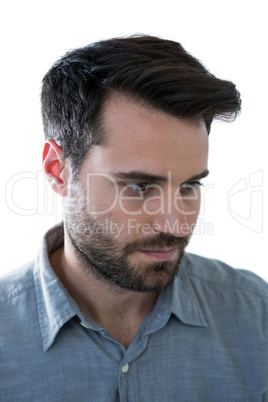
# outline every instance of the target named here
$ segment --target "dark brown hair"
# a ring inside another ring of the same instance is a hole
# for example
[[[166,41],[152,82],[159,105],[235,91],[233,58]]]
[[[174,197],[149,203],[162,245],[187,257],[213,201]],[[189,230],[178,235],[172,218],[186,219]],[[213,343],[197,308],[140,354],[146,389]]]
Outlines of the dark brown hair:
[[[62,148],[64,157],[69,158],[73,169],[78,171],[90,146],[94,144],[101,144],[104,139],[100,129],[101,112],[104,102],[112,92],[122,92],[141,102],[178,118],[191,119],[204,119],[209,134],[211,123],[214,118],[228,120],[236,119],[241,107],[240,94],[232,82],[219,79],[213,75],[195,58],[185,51],[179,43],[150,36],[139,35],[123,38],[117,38],[101,41],[69,52],[53,65],[43,79],[42,93],[41,98],[44,129],[46,138],[54,139]]]

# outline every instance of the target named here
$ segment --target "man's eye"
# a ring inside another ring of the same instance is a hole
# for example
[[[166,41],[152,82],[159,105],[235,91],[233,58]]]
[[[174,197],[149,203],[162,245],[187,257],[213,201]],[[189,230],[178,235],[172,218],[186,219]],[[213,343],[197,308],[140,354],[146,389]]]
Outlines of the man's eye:
[[[201,186],[203,185],[199,182],[188,182],[190,183],[186,183],[181,186],[181,189],[187,192],[190,192],[196,189],[200,186]]]
[[[141,193],[147,190],[148,189],[150,184],[146,182],[142,182],[144,183],[138,183],[126,184],[126,187],[132,191],[139,193]]]

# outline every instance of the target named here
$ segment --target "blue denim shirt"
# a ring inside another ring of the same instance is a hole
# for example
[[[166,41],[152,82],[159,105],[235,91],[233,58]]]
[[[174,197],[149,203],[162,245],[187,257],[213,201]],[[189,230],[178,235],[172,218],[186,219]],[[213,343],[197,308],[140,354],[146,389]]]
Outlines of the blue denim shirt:
[[[193,402],[268,401],[268,289],[266,283],[252,273],[233,269],[221,262],[204,258],[186,253],[177,278],[172,285],[161,293],[154,309],[143,322],[134,340],[127,350],[110,335],[106,330],[84,316],[58,279],[49,264],[48,255],[63,244],[63,231],[60,225],[45,236],[37,260],[3,277],[0,282],[1,315],[0,326],[0,401],[6,402],[13,401],[86,401],[107,402],[111,401],[148,402]]]

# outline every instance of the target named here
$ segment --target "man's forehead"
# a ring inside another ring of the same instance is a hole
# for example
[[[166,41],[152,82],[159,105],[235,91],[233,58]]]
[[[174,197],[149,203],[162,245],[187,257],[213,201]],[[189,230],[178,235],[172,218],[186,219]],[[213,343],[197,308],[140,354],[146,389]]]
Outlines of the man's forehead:
[[[160,142],[164,147],[163,152],[173,138],[174,134],[177,136],[173,139],[180,140],[180,146],[182,147],[191,140],[195,142],[203,136],[207,141],[207,130],[204,121],[201,119],[188,120],[172,116],[162,111],[155,109],[135,100],[120,94],[115,94],[106,101],[103,109],[102,118],[102,128],[106,138],[105,145],[110,146],[114,144],[118,146],[127,144],[145,149],[151,149],[156,144]]]
[[[100,145],[95,146],[90,150],[86,164],[99,171],[120,172],[141,171],[152,174],[167,176],[167,171],[185,170],[185,177],[200,173],[207,168],[208,136],[204,122],[189,122],[176,118],[154,109],[150,109],[130,99],[118,95],[109,99],[106,104],[103,114],[102,127],[106,140]]]

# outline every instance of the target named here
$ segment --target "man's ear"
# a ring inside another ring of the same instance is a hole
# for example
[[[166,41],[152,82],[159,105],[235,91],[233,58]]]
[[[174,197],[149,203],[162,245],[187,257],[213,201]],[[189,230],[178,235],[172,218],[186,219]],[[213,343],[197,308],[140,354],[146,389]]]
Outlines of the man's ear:
[[[62,196],[67,196],[68,173],[68,169],[66,163],[62,157],[62,148],[58,145],[53,140],[49,140],[44,144],[43,157],[43,167],[45,174],[53,189],[57,193]]]

